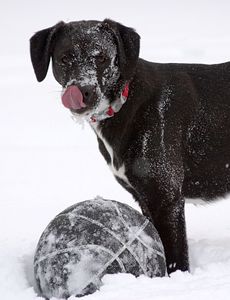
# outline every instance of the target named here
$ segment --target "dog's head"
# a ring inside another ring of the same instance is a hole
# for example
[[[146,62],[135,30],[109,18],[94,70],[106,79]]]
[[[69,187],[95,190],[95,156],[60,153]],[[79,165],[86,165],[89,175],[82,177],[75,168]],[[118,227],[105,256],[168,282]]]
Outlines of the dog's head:
[[[76,114],[80,114],[89,115],[93,112],[102,110],[113,101],[121,92],[127,82],[129,82],[134,74],[139,54],[139,35],[132,29],[111,20],[106,19],[102,22],[96,21],[85,21],[65,23],[61,22],[52,27],[39,31],[31,38],[30,43],[31,58],[35,73],[38,81],[42,81],[46,76],[49,66],[50,58],[52,58],[53,73],[56,80],[62,85],[63,89],[62,101],[64,105]]]

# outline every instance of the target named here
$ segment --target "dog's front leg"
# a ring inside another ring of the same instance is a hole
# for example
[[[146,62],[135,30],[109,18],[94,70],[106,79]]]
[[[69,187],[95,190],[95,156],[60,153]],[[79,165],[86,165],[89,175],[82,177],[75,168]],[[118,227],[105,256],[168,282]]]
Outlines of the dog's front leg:
[[[186,230],[184,210],[184,199],[178,194],[174,196],[174,199],[169,199],[169,195],[163,195],[161,190],[159,194],[155,189],[151,195],[146,195],[143,199],[143,192],[142,195],[142,200],[137,202],[144,204],[141,206],[143,214],[147,216],[154,224],[161,238],[165,251],[168,274],[169,274],[177,270],[185,271],[189,271],[188,247],[187,245]]]
[[[158,165],[163,166],[156,160],[156,166],[152,164],[155,171],[154,176],[144,177],[136,177],[134,182],[135,190],[133,195],[140,205],[143,213],[145,215],[153,222],[158,231],[163,243],[165,251],[168,273],[178,270],[186,271],[189,270],[188,249],[187,244],[185,220],[184,209],[184,199],[181,194],[183,182],[183,166],[178,157],[177,163],[172,164],[172,155],[171,158],[171,165],[169,161],[164,168],[157,168]]]
[[[169,203],[166,201],[167,204],[163,206],[155,213],[151,210],[150,211],[156,227],[162,240],[164,246],[166,258],[167,265],[167,269],[169,274],[177,270],[185,271],[189,270],[188,249],[187,244],[186,231],[184,211],[184,200],[181,198],[172,203]]]

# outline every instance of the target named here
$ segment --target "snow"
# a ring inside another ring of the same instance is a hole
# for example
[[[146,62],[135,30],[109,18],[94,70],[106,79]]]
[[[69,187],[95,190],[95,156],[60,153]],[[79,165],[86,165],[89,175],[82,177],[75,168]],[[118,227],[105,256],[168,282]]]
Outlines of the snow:
[[[1,3],[0,89],[1,93],[0,128],[0,289],[1,300],[40,300],[33,286],[33,255],[40,235],[52,218],[62,210],[78,201],[90,199],[99,194],[106,198],[124,202],[137,208],[130,195],[121,188],[114,178],[98,150],[95,132],[86,124],[84,130],[72,121],[69,113],[62,106],[60,98],[61,88],[54,80],[50,71],[46,81],[37,84],[29,58],[28,40],[35,31],[51,26],[61,20],[69,21],[79,19],[103,19],[107,17],[120,21],[126,25],[136,28],[141,37],[141,56],[152,61],[167,62],[190,62],[213,63],[228,61],[230,56],[229,19],[230,2],[226,0],[162,1],[118,1],[73,1],[43,0],[35,2],[23,0],[19,1],[8,0]],[[228,201],[223,201],[207,206],[196,207],[187,203],[186,212],[191,268],[191,273],[174,272],[170,278],[160,278],[150,279],[143,276],[136,278],[128,274],[108,275],[103,278],[104,284],[99,292],[85,297],[85,299],[102,300],[124,299],[129,300],[200,299],[227,300],[230,293],[230,201],[228,196]]]

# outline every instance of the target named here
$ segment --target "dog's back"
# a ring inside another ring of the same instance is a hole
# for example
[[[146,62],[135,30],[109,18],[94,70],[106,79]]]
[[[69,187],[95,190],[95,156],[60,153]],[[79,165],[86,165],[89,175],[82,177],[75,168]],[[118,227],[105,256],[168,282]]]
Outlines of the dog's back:
[[[216,197],[223,196],[230,191],[230,63],[211,65],[179,64],[160,64],[145,62],[140,63],[146,65],[153,69],[150,73],[152,74],[152,82],[154,86],[155,100],[156,108],[160,109],[162,105],[167,112],[167,116],[164,120],[165,124],[165,130],[167,130],[167,124],[171,119],[170,126],[174,126],[176,119],[184,119],[181,129],[182,139],[181,147],[183,152],[184,172],[183,194],[187,197],[192,198],[202,198],[208,200],[215,199]]]

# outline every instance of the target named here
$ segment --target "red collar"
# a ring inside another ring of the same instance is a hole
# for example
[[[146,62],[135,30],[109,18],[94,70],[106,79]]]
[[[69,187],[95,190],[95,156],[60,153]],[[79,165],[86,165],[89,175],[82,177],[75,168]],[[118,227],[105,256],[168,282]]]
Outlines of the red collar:
[[[119,98],[118,98],[106,109],[99,113],[96,113],[92,115],[91,114],[90,121],[93,123],[101,121],[105,119],[113,117],[115,113],[119,112],[123,105],[126,101],[128,97],[129,93],[129,83],[126,83],[124,88]]]

